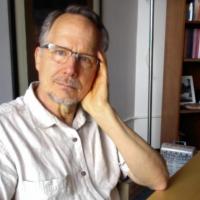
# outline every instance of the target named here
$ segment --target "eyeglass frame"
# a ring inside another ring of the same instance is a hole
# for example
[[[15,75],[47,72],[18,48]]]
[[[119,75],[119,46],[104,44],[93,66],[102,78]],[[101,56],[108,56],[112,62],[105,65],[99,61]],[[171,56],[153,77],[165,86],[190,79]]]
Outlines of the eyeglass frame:
[[[59,48],[64,50],[70,53],[69,56],[66,56],[65,61],[61,64],[63,64],[68,60],[66,59],[72,56],[77,60],[75,61],[79,61],[80,58],[91,58],[96,60],[96,63],[93,64],[96,64],[97,67],[100,62],[100,60],[96,57],[85,53],[81,53],[74,51],[71,49],[67,47],[62,47],[64,46],[57,45],[53,43],[48,43],[46,44],[45,44],[39,47],[41,48],[45,48],[49,50]],[[56,63],[60,64],[62,63],[58,63],[58,62],[54,60]]]

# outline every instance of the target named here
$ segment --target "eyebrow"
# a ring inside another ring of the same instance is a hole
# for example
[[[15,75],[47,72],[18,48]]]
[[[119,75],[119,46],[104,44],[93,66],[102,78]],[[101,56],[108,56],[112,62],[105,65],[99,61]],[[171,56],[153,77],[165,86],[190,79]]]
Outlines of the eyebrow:
[[[51,44],[57,47],[61,48],[72,51],[74,53],[76,53],[80,55],[90,56],[96,58],[98,58],[94,55],[92,55],[87,53],[83,53],[76,51],[74,51],[68,47],[58,45],[50,42],[51,43],[46,44],[46,45],[50,44]],[[44,46],[45,46],[45,45],[44,45]]]

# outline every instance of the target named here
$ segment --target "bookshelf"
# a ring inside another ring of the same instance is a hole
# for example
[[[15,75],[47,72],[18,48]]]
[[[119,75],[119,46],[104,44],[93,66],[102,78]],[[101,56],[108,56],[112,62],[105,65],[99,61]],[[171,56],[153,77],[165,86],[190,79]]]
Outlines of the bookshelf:
[[[163,98],[162,111],[161,134],[161,142],[173,142],[182,140],[186,141],[188,145],[193,145],[200,149],[200,109],[187,109],[180,105],[181,91],[181,86],[182,76],[192,76],[193,80],[196,99],[198,102],[200,99],[200,57],[194,57],[191,52],[191,56],[186,56],[186,48],[189,48],[186,44],[187,30],[192,31],[196,29],[200,29],[200,20],[191,20],[189,21],[186,19],[188,8],[189,3],[197,1],[195,0],[191,1],[185,0],[168,0],[167,3],[166,28],[165,43],[165,53],[163,87]],[[200,49],[200,44],[198,48]]]

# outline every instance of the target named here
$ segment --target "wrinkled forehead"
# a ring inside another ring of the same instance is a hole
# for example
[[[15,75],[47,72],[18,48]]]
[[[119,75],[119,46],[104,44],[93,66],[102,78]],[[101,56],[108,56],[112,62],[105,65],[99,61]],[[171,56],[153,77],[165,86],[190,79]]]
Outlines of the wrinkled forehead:
[[[57,37],[61,37],[59,38],[65,37],[67,40],[67,36],[68,37],[72,39],[76,39],[78,41],[80,38],[80,42],[83,42],[83,39],[86,43],[88,39],[89,44],[90,43],[94,43],[94,45],[98,45],[100,44],[96,44],[100,42],[100,34],[94,23],[90,20],[82,15],[65,13],[58,17],[54,22],[48,34],[48,38]]]
[[[84,25],[90,27],[94,29],[96,29],[96,27],[94,23],[88,18],[87,17],[80,14],[66,13],[64,13],[61,15],[56,19],[55,20],[52,26],[53,29],[53,25],[54,26],[72,23],[73,24],[78,24],[83,26]]]

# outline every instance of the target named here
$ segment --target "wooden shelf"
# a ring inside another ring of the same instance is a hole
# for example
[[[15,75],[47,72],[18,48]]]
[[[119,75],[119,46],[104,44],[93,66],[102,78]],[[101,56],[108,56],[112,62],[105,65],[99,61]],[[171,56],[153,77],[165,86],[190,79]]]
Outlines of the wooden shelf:
[[[199,21],[195,20],[194,20],[192,21],[185,21],[187,22],[185,23],[190,25],[191,24],[200,25],[200,21],[198,20]]]
[[[185,24],[186,28],[200,28],[200,21],[186,21]]]
[[[195,58],[185,58],[184,61],[184,63],[200,63],[200,59],[195,59],[197,58],[193,59]]]
[[[193,110],[191,109],[192,110],[188,109],[181,109],[180,112],[180,114],[187,114],[200,113],[200,109]]]

